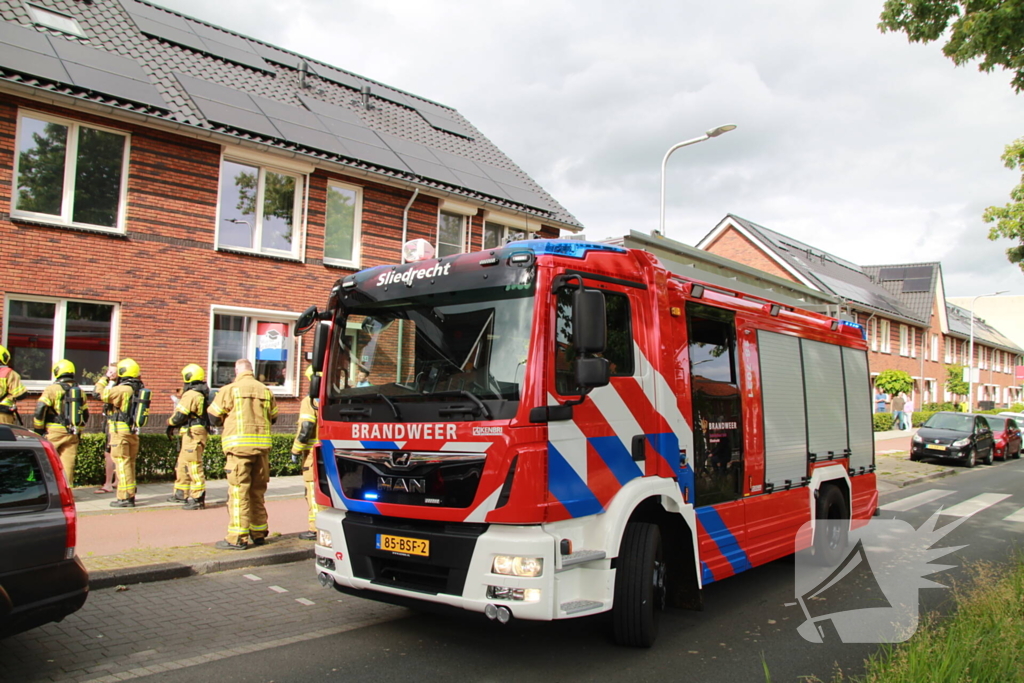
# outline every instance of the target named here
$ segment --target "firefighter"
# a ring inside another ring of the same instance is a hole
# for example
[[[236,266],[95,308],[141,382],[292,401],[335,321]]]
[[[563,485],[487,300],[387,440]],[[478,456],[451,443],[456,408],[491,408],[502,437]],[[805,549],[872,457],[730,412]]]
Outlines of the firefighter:
[[[134,508],[136,491],[135,466],[139,448],[139,437],[134,431],[132,418],[129,412],[133,397],[142,387],[140,366],[132,359],[126,358],[107,370],[106,376],[99,379],[95,386],[95,393],[105,405],[105,410],[108,414],[108,432],[111,455],[115,465],[117,480],[117,499],[110,503],[111,508]]]
[[[22,383],[20,375],[9,366],[10,358],[10,353],[4,346],[0,345],[0,424],[14,424],[21,421],[17,417],[17,399],[26,393],[27,389]]]
[[[37,403],[33,419],[33,428],[38,434],[43,435],[53,444],[59,456],[67,483],[69,488],[73,488],[73,477],[79,442],[79,427],[64,408],[65,393],[75,387],[76,368],[70,360],[62,359],[53,366],[52,371],[54,382],[44,390]],[[80,424],[84,424],[88,417],[88,408],[83,403],[80,408]]]
[[[219,390],[208,411],[212,425],[223,425],[221,441],[226,458],[225,469],[229,486],[228,506],[229,520],[227,537],[214,545],[219,549],[242,550],[248,548],[248,538],[252,539],[254,545],[263,545],[268,535],[268,519],[264,498],[269,482],[269,454],[271,447],[271,425],[277,420],[278,408],[272,392],[254,377],[252,363],[246,359],[239,359],[235,364],[235,381]]]
[[[205,479],[203,457],[208,439],[208,420],[207,416],[209,388],[205,382],[205,372],[198,364],[189,364],[181,370],[184,385],[181,397],[168,421],[167,436],[173,439],[174,432],[180,432],[181,441],[176,466],[176,478],[173,495],[167,499],[172,502],[184,503],[184,510],[199,510],[205,508]]]
[[[315,521],[318,507],[315,501],[315,486],[313,466],[313,447],[317,441],[317,417],[319,405],[319,399],[308,396],[303,397],[300,407],[298,421],[298,430],[291,449],[292,462],[296,463],[302,460],[302,472],[308,507],[308,530],[300,533],[299,538],[305,540],[315,540],[317,535]],[[312,381],[314,374],[312,364],[305,371],[306,380]]]

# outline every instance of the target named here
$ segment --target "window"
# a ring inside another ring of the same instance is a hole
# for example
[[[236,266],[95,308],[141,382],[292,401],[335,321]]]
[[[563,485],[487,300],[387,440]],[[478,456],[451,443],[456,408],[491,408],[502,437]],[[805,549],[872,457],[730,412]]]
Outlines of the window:
[[[931,355],[931,361],[939,361],[939,335],[935,334],[932,334],[930,339]]]
[[[213,312],[210,369],[210,385],[214,388],[223,387],[234,380],[234,362],[244,357],[253,363],[255,377],[269,387],[274,393],[287,395],[295,393],[295,375],[297,346],[293,332],[293,324],[298,315],[265,311],[249,311],[227,307],[214,307]]]
[[[129,141],[127,134],[91,127],[72,121],[35,113],[23,113],[19,117],[16,169],[17,185],[14,194],[13,216],[50,223],[123,232]]]
[[[28,11],[33,22],[38,25],[65,33],[81,37],[86,37],[77,21],[71,16],[31,4],[27,4]]]
[[[871,351],[879,351],[878,326],[878,321],[873,317],[868,320],[868,336],[870,340],[871,347]]]
[[[32,450],[19,450],[0,451],[0,509],[6,512],[26,508],[45,507],[48,503],[48,494],[41,469],[36,456]]]
[[[880,345],[879,350],[883,353],[891,353],[890,321],[882,319],[879,324],[880,334]]]
[[[944,360],[946,364],[952,364],[953,360],[953,346],[955,341],[948,337],[944,337]]]
[[[525,230],[514,228],[490,221],[486,221],[484,226],[483,241],[483,249],[491,249],[503,246],[508,242],[518,240],[525,239],[527,234]]]
[[[917,357],[918,338],[918,331],[914,328],[909,328],[909,345],[910,355],[913,359]],[[924,351],[922,348],[922,354]]]
[[[222,163],[220,183],[220,208],[218,226],[218,247],[263,254],[298,258],[299,236],[296,231],[300,224],[304,176],[249,162],[235,161],[225,158]]]
[[[604,353],[595,355],[608,359],[612,376],[633,376],[634,366],[630,303],[626,295],[614,292],[604,291],[606,310],[606,347]],[[556,391],[562,395],[578,395],[581,389],[576,385],[574,363],[576,352],[572,345],[572,295],[575,289],[563,288],[558,293],[556,304],[555,378]]]
[[[439,215],[437,249],[436,254],[438,258],[460,253],[463,251],[465,240],[465,216],[441,210]]]
[[[359,268],[362,194],[361,189],[329,181],[327,189],[324,253],[324,263]]]
[[[112,362],[113,336],[116,306],[112,304],[30,297],[8,298],[4,320],[4,344],[12,355],[11,365],[22,377],[26,386],[31,389],[42,389],[52,381],[51,368],[58,360],[65,358],[76,365],[78,381],[84,386],[91,386],[100,375],[104,367]]]
[[[909,328],[905,325],[899,325],[899,352],[901,356],[906,356],[910,355],[910,351]]]

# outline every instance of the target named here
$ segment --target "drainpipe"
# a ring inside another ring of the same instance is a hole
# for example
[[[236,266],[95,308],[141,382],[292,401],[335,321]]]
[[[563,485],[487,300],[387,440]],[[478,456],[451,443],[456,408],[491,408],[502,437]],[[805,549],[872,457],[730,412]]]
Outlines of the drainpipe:
[[[410,209],[417,198],[420,191],[417,186],[403,211],[402,226],[402,234],[401,263],[405,264],[404,246],[407,240],[408,224],[408,218]],[[403,365],[404,327],[404,320],[399,319],[399,342],[396,357],[397,355],[396,383],[401,383],[402,380],[401,375]]]

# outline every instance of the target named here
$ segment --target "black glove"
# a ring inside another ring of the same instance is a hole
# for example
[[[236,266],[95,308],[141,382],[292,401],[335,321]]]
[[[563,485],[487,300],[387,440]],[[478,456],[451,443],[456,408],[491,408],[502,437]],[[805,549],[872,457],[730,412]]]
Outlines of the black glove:
[[[34,428],[33,431],[40,436],[44,436],[46,431],[45,428],[41,427],[39,428]]]
[[[176,427],[172,426],[168,426],[165,432],[168,439],[172,440],[173,442],[175,433]]]

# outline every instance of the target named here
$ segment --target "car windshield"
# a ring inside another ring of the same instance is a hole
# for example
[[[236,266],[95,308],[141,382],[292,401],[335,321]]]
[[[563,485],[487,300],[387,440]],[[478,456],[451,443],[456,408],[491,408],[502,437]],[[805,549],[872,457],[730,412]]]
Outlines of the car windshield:
[[[333,342],[328,371],[327,399],[402,401],[406,402],[468,399],[475,405],[480,400],[519,401],[529,350],[534,306],[531,287],[524,290],[501,288],[431,294],[382,307],[357,307],[348,310],[348,315]]]
[[[1006,424],[1007,418],[996,416],[984,416],[987,423],[992,431],[1001,432],[1006,428]]]
[[[938,429],[960,431],[968,432],[973,430],[974,416],[969,414],[943,413],[937,413],[928,419],[923,427]]]

